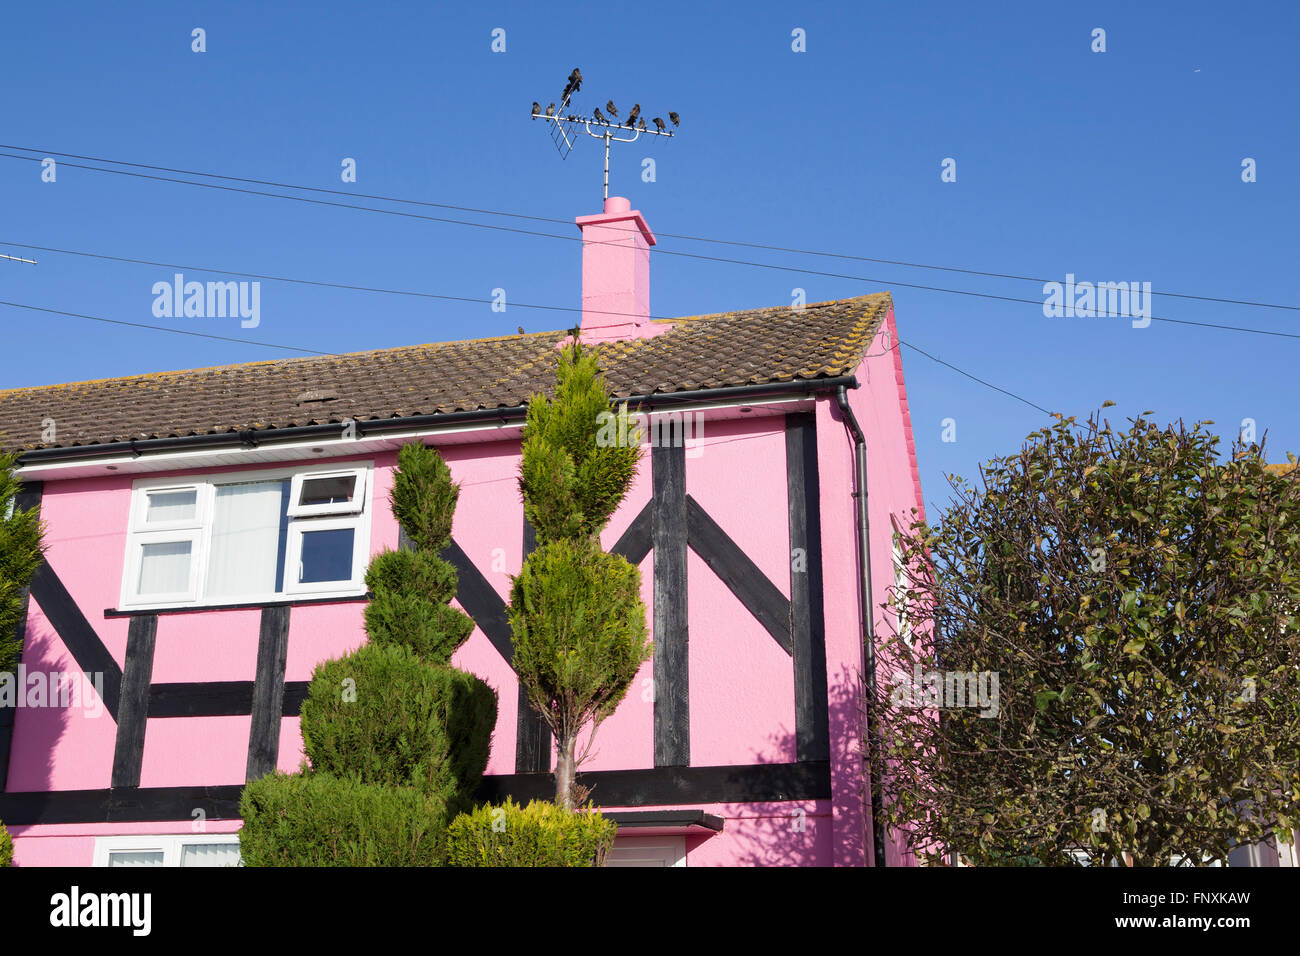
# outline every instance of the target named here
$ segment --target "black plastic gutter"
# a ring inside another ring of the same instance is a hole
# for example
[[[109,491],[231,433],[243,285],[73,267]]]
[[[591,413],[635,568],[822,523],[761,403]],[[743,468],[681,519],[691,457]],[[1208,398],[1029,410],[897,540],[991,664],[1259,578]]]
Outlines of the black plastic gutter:
[[[374,420],[160,438],[28,451],[19,457],[19,466],[130,454],[137,458],[152,452],[229,448],[251,448],[274,445],[302,439],[338,439],[351,425],[357,438],[379,436],[386,433],[452,425],[498,422],[504,425],[522,424],[526,415],[526,405]],[[646,410],[738,398],[805,394],[857,386],[856,377],[851,375],[816,379],[797,379],[793,381],[631,396],[615,399]]]
[[[853,438],[855,449],[855,488],[853,494],[856,506],[858,559],[860,567],[859,596],[861,610],[862,648],[862,667],[865,679],[868,704],[868,736],[872,827],[875,867],[886,867],[887,863],[884,829],[882,821],[883,807],[880,778],[876,771],[879,742],[876,730],[877,682],[871,576],[866,450],[865,436],[848,402],[846,388],[840,385],[836,392],[836,400]]]

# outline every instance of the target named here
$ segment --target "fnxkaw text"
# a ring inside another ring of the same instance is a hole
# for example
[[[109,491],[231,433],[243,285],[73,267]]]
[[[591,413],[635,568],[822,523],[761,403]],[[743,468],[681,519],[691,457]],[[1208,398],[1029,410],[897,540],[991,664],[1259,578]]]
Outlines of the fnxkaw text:
[[[68,709],[79,707],[85,710],[88,717],[99,717],[103,712],[104,681],[102,673],[84,674],[80,672],[38,671],[29,672],[25,664],[18,664],[17,674],[0,672],[0,708],[57,708]]]
[[[78,886],[73,885],[69,893],[56,893],[51,898],[50,924],[54,927],[131,927],[135,936],[148,936],[151,931],[151,893],[81,893]]]
[[[184,317],[211,318],[240,317],[242,328],[256,328],[260,323],[260,281],[194,282],[186,282],[182,273],[176,273],[171,284],[163,281],[154,283],[151,293],[155,296],[152,312],[156,318],[177,318]]]
[[[911,674],[899,672],[893,676],[890,700],[895,706],[918,708],[979,708],[981,718],[995,718],[999,711],[999,676],[997,672],[928,671],[922,674],[921,665],[917,662]]]
[[[1123,282],[1075,282],[1074,274],[1067,274],[1065,283],[1049,282],[1044,284],[1043,292],[1046,297],[1043,308],[1043,315],[1048,318],[1109,316],[1132,317],[1133,328],[1149,327],[1151,320],[1151,282]]]

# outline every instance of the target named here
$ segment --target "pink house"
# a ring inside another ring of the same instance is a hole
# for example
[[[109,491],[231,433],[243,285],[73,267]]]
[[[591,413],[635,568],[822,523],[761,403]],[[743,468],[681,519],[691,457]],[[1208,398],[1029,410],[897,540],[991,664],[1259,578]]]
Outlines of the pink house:
[[[0,449],[19,451],[25,501],[47,521],[47,562],[31,584],[15,706],[0,709],[0,817],[14,836],[16,865],[216,865],[237,860],[238,801],[243,783],[276,767],[293,772],[303,760],[298,711],[314,666],[363,642],[364,570],[371,554],[400,544],[387,501],[397,448],[415,438],[438,446],[462,487],[448,558],[460,568],[458,601],[478,625],[456,660],[497,689],[500,710],[482,800],[550,795],[551,739],[518,694],[505,609],[510,577],[532,544],[516,485],[524,404],[532,390],[550,388],[560,331],[0,391]],[[885,838],[875,831],[862,763],[861,685],[874,666],[874,637],[891,623],[880,606],[894,580],[892,535],[922,504],[891,296],[885,293],[832,302],[650,321],[649,262],[655,239],[641,214],[617,197],[577,223],[583,234],[583,340],[596,345],[610,387],[650,417],[650,437],[634,487],[604,534],[605,546],[640,564],[655,650],[619,710],[602,728],[580,779],[621,826],[614,862],[621,865],[872,865]],[[910,863],[890,841],[887,864]]]

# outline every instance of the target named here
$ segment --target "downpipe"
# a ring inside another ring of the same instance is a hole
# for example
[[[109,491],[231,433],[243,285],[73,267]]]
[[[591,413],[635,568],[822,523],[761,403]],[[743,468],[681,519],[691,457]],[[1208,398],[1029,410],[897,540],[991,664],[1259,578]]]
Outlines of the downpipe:
[[[846,387],[840,384],[836,391],[836,400],[853,438],[855,449],[855,489],[853,493],[856,507],[858,560],[861,571],[859,582],[859,599],[862,612],[862,654],[861,661],[869,703],[867,731],[869,754],[872,831],[875,867],[887,867],[884,827],[882,823],[883,807],[881,783],[874,758],[879,751],[874,708],[876,701],[877,681],[872,594],[867,478],[866,439],[848,402]]]

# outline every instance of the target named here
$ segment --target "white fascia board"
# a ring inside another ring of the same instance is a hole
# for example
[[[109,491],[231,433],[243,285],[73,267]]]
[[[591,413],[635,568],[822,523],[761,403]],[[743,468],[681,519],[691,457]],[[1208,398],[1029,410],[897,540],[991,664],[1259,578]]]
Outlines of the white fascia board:
[[[234,446],[122,454],[60,462],[35,463],[15,469],[15,474],[23,480],[42,481],[228,467],[283,461],[322,461],[394,450],[412,439],[434,439],[433,445],[519,440],[523,423],[481,422],[422,428],[369,436],[364,435],[365,422],[357,423],[362,436],[356,439],[324,438],[275,442],[273,430],[268,430],[257,446]],[[696,403],[675,402],[655,409],[652,397],[644,403],[651,405],[650,415],[705,414],[710,421],[780,415],[813,408],[814,396],[807,395]]]

